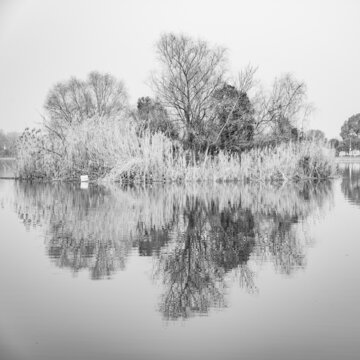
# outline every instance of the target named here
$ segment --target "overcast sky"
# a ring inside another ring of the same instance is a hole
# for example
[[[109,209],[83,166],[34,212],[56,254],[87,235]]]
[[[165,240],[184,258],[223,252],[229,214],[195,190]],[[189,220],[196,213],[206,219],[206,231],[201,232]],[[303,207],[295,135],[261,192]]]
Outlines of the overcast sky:
[[[83,78],[92,70],[108,72],[125,81],[133,105],[139,97],[153,94],[145,82],[156,65],[154,46],[161,33],[171,31],[197,37],[228,48],[231,71],[235,74],[248,63],[259,66],[258,77],[269,85],[274,77],[290,72],[307,84],[309,97],[316,108],[308,128],[318,128],[324,131],[328,137],[338,136],[342,123],[353,114],[360,112],[360,0],[255,0],[247,1],[145,0],[92,1],[88,0],[34,0],[30,1],[0,0],[0,128],[6,131],[21,130],[27,126],[35,126],[40,123],[40,117],[47,92],[55,83],[73,76]]]

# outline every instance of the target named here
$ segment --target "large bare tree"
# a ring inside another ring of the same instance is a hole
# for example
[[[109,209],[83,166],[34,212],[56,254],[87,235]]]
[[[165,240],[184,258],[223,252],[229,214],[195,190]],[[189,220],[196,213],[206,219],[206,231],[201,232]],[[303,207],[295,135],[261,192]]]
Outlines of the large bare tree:
[[[59,133],[70,125],[82,122],[87,119],[95,116],[102,117],[107,117],[119,115],[127,108],[127,93],[124,84],[111,75],[94,71],[90,73],[85,81],[80,80],[76,78],[71,78],[70,80],[56,84],[49,92],[45,103],[45,107],[48,116],[46,122],[48,127]]]
[[[192,148],[197,144],[201,143],[206,137],[206,124],[211,121],[214,114],[212,105],[214,92],[222,85],[224,78],[226,58],[224,49],[220,47],[212,47],[206,42],[202,40],[195,40],[184,35],[175,35],[171,33],[163,34],[156,45],[158,57],[162,67],[160,73],[154,76],[152,80],[153,87],[158,97],[162,103],[168,110],[173,120],[178,122],[182,129],[185,142]]]

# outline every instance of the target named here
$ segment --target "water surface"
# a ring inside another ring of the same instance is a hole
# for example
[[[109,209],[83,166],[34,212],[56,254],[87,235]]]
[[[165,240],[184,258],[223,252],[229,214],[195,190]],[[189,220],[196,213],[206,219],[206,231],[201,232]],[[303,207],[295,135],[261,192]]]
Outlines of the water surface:
[[[14,177],[15,175],[15,168],[16,163],[14,159],[10,158],[0,158],[0,178],[3,177]]]
[[[221,184],[130,188],[90,186],[84,190],[77,184],[50,183],[46,184],[0,180],[0,286],[0,349],[5,359],[267,359],[357,359],[359,351],[359,262],[360,168],[346,166],[341,179],[316,185],[302,184],[277,186]]]

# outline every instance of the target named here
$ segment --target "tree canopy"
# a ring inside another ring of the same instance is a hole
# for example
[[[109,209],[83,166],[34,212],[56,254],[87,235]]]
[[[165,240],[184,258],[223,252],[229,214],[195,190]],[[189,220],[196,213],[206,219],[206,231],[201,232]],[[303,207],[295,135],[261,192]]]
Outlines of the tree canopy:
[[[247,146],[248,146],[253,139],[254,131],[254,113],[252,105],[248,96],[245,92],[239,90],[235,87],[224,82],[224,85],[215,91],[213,97],[214,101],[216,121],[216,132],[218,141],[214,143],[222,150],[234,151],[238,151]]]
[[[49,125],[58,130],[74,123],[80,123],[93,116],[106,117],[120,115],[127,107],[127,94],[123,82],[118,80],[113,76],[109,74],[103,74],[96,71],[89,73],[85,81],[73,77],[66,81],[57,83],[48,93],[45,104],[45,109],[49,117]]]
[[[285,74],[275,80],[269,93],[261,90],[254,101],[253,105],[255,110],[255,134],[261,139],[273,140],[277,142],[289,140],[298,138],[299,129],[306,120],[311,112],[312,108],[311,104],[307,100],[307,91],[305,83],[296,79],[292,74]]]
[[[169,115],[181,126],[183,132],[184,144],[187,144],[190,148],[194,148],[206,139],[206,124],[213,119],[214,115],[212,111],[213,97],[214,93],[222,84],[225,71],[225,50],[220,47],[211,47],[207,42],[200,40],[195,40],[186,36],[169,33],[161,36],[156,46],[158,56],[161,66],[161,72],[154,76],[152,82],[154,90],[162,103],[169,111]]]
[[[306,132],[305,136],[307,139],[316,140],[324,140],[326,139],[325,134],[324,132],[318,129],[311,129]]]
[[[134,116],[140,131],[149,131],[152,133],[161,132],[173,138],[177,136],[177,130],[173,122],[169,118],[169,116],[166,110],[159,101],[153,99],[149,97],[140,97],[137,102],[137,108]]]
[[[350,117],[349,119],[345,121],[341,128],[341,130],[340,134],[344,141],[349,139],[350,138],[359,138],[360,132],[360,113]]]
[[[346,151],[356,149],[360,149],[360,113],[352,116],[342,124],[340,135],[343,139],[343,143],[340,145],[340,149]]]

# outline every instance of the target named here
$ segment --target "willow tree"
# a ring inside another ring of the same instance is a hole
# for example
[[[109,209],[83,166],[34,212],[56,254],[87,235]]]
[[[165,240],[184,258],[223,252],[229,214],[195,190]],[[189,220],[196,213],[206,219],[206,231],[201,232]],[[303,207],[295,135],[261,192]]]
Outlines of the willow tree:
[[[162,104],[167,108],[172,120],[176,122],[182,129],[184,143],[190,148],[195,149],[207,142],[207,135],[206,128],[215,116],[212,105],[214,92],[222,85],[225,71],[225,49],[217,46],[213,47],[203,40],[195,40],[187,36],[168,33],[162,35],[156,46],[158,56],[161,66],[161,71],[152,78],[153,87]]]

